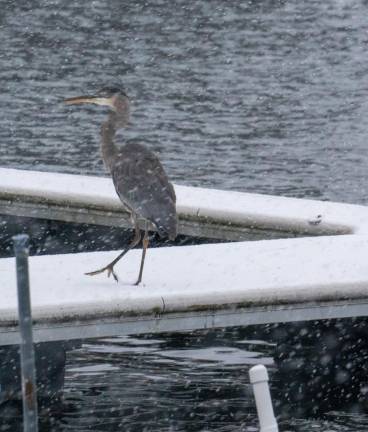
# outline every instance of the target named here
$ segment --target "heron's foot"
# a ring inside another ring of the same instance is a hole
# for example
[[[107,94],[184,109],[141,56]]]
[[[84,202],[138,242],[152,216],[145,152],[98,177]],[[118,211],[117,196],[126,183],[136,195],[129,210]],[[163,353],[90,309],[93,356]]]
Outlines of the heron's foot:
[[[108,265],[96,271],[94,271],[85,273],[85,275],[93,276],[104,272],[106,271],[109,278],[112,273],[112,275],[116,282],[118,282],[118,277],[114,271],[114,266],[112,265]]]
[[[141,281],[139,278],[134,284],[134,286],[138,286],[141,282]]]

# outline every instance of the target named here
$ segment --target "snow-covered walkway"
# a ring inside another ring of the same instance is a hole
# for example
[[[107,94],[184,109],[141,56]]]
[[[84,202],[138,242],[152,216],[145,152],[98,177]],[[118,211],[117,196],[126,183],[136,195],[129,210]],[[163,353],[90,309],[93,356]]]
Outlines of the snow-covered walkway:
[[[117,251],[33,257],[29,261],[33,316],[36,322],[36,340],[50,340],[50,332],[61,326],[88,326],[87,336],[108,334],[109,330],[99,331],[97,325],[105,323],[141,322],[147,318],[157,322],[167,317],[191,317],[193,326],[199,315],[203,318],[199,326],[235,325],[234,316],[239,316],[239,323],[243,322],[239,311],[244,314],[258,311],[280,311],[277,320],[308,319],[308,315],[295,316],[295,309],[306,307],[322,311],[310,317],[352,316],[354,312],[347,306],[361,304],[360,314],[368,314],[368,208],[359,206],[191,188],[177,187],[179,212],[190,212],[239,223],[253,223],[258,226],[277,227],[293,230],[325,226],[332,230],[347,234],[328,236],[178,247],[149,249],[142,284],[137,287],[132,284],[137,276],[141,250],[131,251],[115,268],[121,279],[118,284],[104,274],[92,277],[85,276],[84,272],[94,270],[106,264],[116,255]],[[23,184],[16,175],[16,170],[1,170],[0,194],[3,198],[8,193],[47,197],[65,202],[112,207],[119,204],[110,185],[105,179],[45,173],[37,175],[25,172],[26,180]],[[17,309],[15,271],[15,259],[0,259],[0,345],[9,342],[16,329]],[[272,322],[271,315],[261,315],[251,322]],[[340,307],[339,312],[334,312],[336,304]],[[345,312],[341,312],[341,306],[346,305]],[[326,316],[328,304],[332,308]],[[157,325],[157,330],[168,328]],[[115,326],[116,333],[123,330]],[[43,176],[51,176],[47,182]],[[37,176],[36,183],[30,180]],[[233,313],[233,319],[226,320]]]

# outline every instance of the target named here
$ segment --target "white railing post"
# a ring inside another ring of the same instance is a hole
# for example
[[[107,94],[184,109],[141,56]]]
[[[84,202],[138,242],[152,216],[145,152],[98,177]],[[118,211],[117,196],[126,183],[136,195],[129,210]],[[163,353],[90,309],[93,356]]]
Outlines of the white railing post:
[[[278,426],[274,415],[271,397],[268,382],[268,375],[266,367],[262,365],[256,365],[249,370],[250,381],[253,387],[253,391],[255,399],[256,405],[260,426],[260,432],[278,432]]]

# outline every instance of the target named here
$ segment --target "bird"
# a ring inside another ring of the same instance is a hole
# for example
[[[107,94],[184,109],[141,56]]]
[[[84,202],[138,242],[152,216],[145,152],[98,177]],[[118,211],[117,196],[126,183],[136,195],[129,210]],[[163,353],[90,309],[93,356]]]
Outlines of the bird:
[[[117,146],[114,141],[117,130],[128,127],[130,119],[130,99],[122,86],[103,87],[93,95],[71,97],[63,100],[68,105],[93,104],[108,107],[109,111],[107,118],[101,126],[101,153],[104,164],[111,176],[117,194],[126,210],[130,213],[130,217],[134,230],[133,239],[115,259],[105,266],[97,270],[85,273],[91,276],[106,272],[108,277],[112,274],[117,283],[119,279],[113,268],[127,252],[139,244],[142,236],[138,223],[140,219],[144,219],[144,233],[142,241],[142,252],[138,276],[135,285],[139,285],[142,280],[143,271],[146,253],[150,241],[148,232],[154,225],[160,237],[167,237],[171,240],[176,239],[178,222],[176,208],[176,196],[174,188],[157,156],[149,149],[140,143],[130,142],[122,146]]]

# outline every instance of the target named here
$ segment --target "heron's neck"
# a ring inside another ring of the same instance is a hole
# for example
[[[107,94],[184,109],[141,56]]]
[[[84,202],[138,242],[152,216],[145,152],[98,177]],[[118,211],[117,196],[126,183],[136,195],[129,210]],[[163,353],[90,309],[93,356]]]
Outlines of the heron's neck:
[[[102,155],[106,168],[111,171],[112,164],[114,160],[118,150],[114,142],[114,137],[117,131],[121,126],[119,123],[119,117],[117,113],[112,110],[109,114],[107,121],[102,124],[101,133],[101,147]]]

